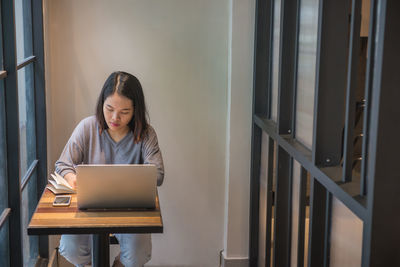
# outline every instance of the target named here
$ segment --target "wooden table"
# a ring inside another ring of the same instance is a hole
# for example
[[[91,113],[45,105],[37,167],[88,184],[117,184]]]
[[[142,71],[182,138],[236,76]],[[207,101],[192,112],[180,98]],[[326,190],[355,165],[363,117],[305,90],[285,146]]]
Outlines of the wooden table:
[[[72,195],[71,204],[69,207],[53,207],[52,205],[55,195],[47,189],[45,189],[30,222],[27,230],[29,235],[81,234],[93,234],[92,259],[92,266],[109,266],[109,233],[163,233],[163,224],[159,203],[158,194],[156,200],[156,208],[153,210],[144,210],[112,211],[86,211],[77,209],[77,199],[75,194]]]

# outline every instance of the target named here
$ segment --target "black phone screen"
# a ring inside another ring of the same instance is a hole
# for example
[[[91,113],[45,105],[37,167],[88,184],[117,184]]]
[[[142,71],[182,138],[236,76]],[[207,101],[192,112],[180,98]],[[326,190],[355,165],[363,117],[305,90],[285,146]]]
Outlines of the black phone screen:
[[[70,198],[71,197],[56,197],[54,201],[54,204],[67,204],[69,202]]]

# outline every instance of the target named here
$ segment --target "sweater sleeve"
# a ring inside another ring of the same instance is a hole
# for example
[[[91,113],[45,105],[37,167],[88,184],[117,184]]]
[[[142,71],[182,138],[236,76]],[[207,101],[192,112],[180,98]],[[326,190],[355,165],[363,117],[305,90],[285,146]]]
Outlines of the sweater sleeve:
[[[162,185],[164,178],[164,168],[163,161],[160,149],[159,148],[157,136],[155,131],[150,125],[148,131],[148,132],[143,140],[142,152],[144,165],[145,164],[154,164],[157,168],[157,184],[158,186]]]
[[[64,148],[62,153],[61,153],[60,157],[55,164],[55,168],[56,172],[63,176],[64,176],[68,173],[76,173],[75,166],[83,162],[84,154],[84,148],[85,132],[84,121],[81,121],[74,130],[72,134]]]

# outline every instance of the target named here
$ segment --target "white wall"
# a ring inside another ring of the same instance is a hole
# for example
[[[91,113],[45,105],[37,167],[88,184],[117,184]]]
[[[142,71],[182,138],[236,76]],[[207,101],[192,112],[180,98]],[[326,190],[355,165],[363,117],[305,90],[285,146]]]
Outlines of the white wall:
[[[94,104],[106,77],[114,70],[125,70],[137,76],[142,83],[152,124],[157,132],[164,159],[166,176],[164,184],[159,190],[164,226],[164,235],[153,235],[153,257],[149,266],[218,266],[220,250],[232,251],[232,255],[247,257],[248,239],[248,190],[250,131],[246,127],[251,126],[251,88],[252,58],[253,28],[248,28],[249,14],[253,16],[253,0],[245,1],[243,14],[248,32],[240,30],[238,35],[230,35],[231,0],[148,0],[144,1],[120,0],[109,1],[105,0],[60,0],[56,1],[46,0],[45,5],[45,23],[49,172],[53,171],[52,167],[76,124],[84,117],[93,114]],[[251,39],[231,49],[231,42],[241,36]],[[242,68],[231,67],[230,63],[241,65],[244,59],[245,63]],[[238,57],[232,57],[231,53],[244,54]],[[232,116],[227,121],[227,114],[232,111]]]

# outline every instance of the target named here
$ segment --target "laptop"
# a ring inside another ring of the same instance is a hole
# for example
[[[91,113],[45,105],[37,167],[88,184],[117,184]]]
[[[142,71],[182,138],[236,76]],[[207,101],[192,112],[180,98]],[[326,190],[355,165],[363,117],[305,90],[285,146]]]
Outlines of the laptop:
[[[155,209],[157,170],[155,165],[148,164],[144,165],[140,164],[123,164],[119,165],[114,164],[110,165],[79,165],[76,167],[77,179],[77,204],[79,209],[133,209],[142,208]]]

